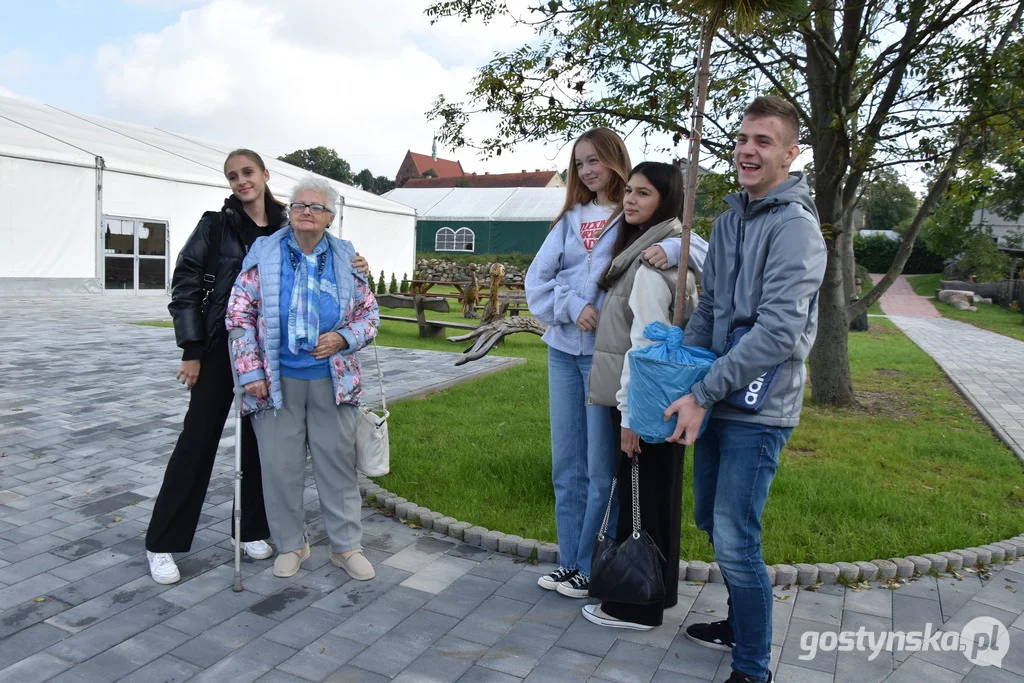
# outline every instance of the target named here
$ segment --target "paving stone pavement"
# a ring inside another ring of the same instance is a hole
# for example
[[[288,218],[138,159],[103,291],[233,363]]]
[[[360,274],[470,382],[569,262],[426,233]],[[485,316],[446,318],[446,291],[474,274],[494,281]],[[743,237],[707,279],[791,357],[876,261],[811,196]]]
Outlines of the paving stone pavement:
[[[231,434],[226,432],[192,552],[178,557],[181,583],[160,587],[148,577],[142,536],[185,406],[185,396],[172,377],[176,364],[171,330],[125,324],[132,320],[165,318],[166,299],[107,297],[55,301],[0,299],[0,371],[5,380],[0,386],[0,681],[400,681],[404,682],[601,681],[697,682],[726,680],[731,658],[686,640],[684,626],[726,616],[726,593],[722,584],[678,584],[679,604],[666,613],[665,625],[646,633],[603,629],[581,619],[581,602],[539,589],[535,580],[552,565],[534,565],[408,526],[369,507],[363,510],[366,555],[378,570],[373,582],[356,582],[330,564],[312,479],[307,479],[307,517],[312,529],[313,556],[293,578],[273,578],[270,561],[243,560],[244,593],[232,592],[232,546],[229,538]],[[1024,681],[1024,561],[985,572],[922,578],[892,591],[880,583],[860,592],[833,585],[814,591],[778,586],[774,591],[773,669],[779,682],[804,683],[859,681]],[[958,630],[977,615],[996,618],[1009,630],[1010,643],[1001,668],[976,666],[959,652],[836,652],[829,632]],[[414,394],[501,366],[500,358],[455,369],[444,354],[381,349],[389,392]],[[813,658],[803,659],[815,638],[821,646]]]
[[[975,406],[997,434],[1016,454],[1024,463],[1024,342],[951,319],[888,316],[914,342],[934,359],[953,382]]]
[[[882,310],[905,334],[936,361],[951,380],[972,403],[994,431],[1024,463],[1024,342],[941,316],[929,298],[915,294],[905,275],[900,275],[879,301]],[[872,274],[872,280],[877,283],[882,275]]]
[[[918,295],[913,289],[905,275],[900,275],[884,293],[879,302],[881,308],[885,314],[892,316],[900,316],[942,318],[941,315],[928,297]],[[875,284],[884,277],[880,274],[872,274],[871,278]]]

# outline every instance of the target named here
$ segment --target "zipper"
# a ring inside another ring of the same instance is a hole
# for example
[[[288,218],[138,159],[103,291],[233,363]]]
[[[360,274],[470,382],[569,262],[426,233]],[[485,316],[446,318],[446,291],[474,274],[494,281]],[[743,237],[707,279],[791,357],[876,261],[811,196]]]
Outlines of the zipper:
[[[586,265],[587,263],[587,275],[585,283],[585,289],[589,288],[591,271],[592,250],[587,253]],[[582,330],[578,330],[579,334],[579,350],[577,355],[583,356],[583,335],[586,333]],[[597,245],[595,241],[594,247],[595,249]]]
[[[731,296],[731,309],[728,321],[729,327],[729,335],[735,326],[735,316],[736,306],[735,302],[740,272],[742,265],[742,249],[745,238],[745,228],[746,218],[744,216],[740,218],[740,223],[737,240],[734,263],[734,269],[735,271]]]

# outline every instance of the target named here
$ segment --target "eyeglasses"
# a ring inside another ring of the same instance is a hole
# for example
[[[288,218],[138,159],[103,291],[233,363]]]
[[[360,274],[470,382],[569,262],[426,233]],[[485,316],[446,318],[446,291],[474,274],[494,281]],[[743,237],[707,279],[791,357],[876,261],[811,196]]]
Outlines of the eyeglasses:
[[[307,208],[313,214],[317,215],[325,213],[325,212],[332,213],[331,210],[323,205],[316,203],[311,204],[297,202],[289,204],[290,210],[296,213],[303,213]]]

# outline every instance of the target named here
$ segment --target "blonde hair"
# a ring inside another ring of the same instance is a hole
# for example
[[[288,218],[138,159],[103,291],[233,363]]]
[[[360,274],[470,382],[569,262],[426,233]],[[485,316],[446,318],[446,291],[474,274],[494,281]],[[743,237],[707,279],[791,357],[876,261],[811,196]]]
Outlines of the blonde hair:
[[[577,145],[584,140],[592,144],[599,161],[612,172],[608,188],[608,197],[617,205],[612,215],[619,214],[631,165],[628,151],[623,141],[618,134],[606,127],[598,127],[587,131],[580,136],[573,145],[572,154],[568,168],[566,184],[566,201],[562,209],[549,228],[553,228],[575,204],[586,204],[594,200],[596,195],[583,184],[576,169],[575,152]]]

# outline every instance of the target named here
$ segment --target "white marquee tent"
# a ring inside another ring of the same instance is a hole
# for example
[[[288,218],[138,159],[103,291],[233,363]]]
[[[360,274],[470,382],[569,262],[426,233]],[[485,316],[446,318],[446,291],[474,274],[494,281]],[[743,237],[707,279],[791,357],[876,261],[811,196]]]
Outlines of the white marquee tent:
[[[384,197],[415,208],[419,217],[426,220],[461,219],[466,220],[545,221],[550,222],[559,212],[565,202],[566,192],[564,187],[545,188],[523,187],[505,188],[398,188],[387,193]]]
[[[49,292],[167,291],[176,256],[204,211],[219,209],[230,191],[222,173],[223,161],[231,148],[156,129],[66,111],[42,104],[0,96],[0,292]],[[415,209],[331,180],[341,195],[339,211],[331,230],[352,242],[376,272],[412,272],[415,259]],[[285,198],[307,171],[262,155],[272,176],[269,185],[278,198]]]

